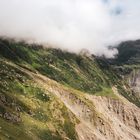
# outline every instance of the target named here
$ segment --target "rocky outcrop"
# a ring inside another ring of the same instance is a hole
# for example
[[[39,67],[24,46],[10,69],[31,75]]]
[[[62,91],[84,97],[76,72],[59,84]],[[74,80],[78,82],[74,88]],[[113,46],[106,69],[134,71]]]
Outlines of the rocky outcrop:
[[[93,101],[96,105],[96,107],[98,110],[103,116],[103,118],[109,122],[112,122],[109,124],[113,127],[111,127],[114,131],[115,135],[119,136],[117,138],[117,139],[124,140],[139,140],[140,138],[140,134],[139,136],[140,130],[140,109],[134,105],[130,103],[125,103],[120,100],[108,99],[110,98],[102,97],[90,96],[89,99]],[[106,138],[109,139],[110,139],[110,137]],[[109,129],[108,131],[110,131]]]
[[[102,117],[102,116],[98,114],[98,112],[95,108],[95,107],[94,103],[93,103],[85,97],[84,96],[80,98],[81,97],[79,97],[73,93],[66,90],[64,90],[56,87],[54,88],[50,88],[50,92],[55,93],[64,103],[75,115],[80,121],[80,123],[76,128],[77,132],[79,135],[79,139],[81,139],[82,140],[81,135],[82,132],[84,136],[83,135],[84,140],[102,140],[108,137],[113,140],[117,139],[112,128],[111,129],[111,125],[109,125],[109,122]],[[86,133],[87,132],[89,133]]]
[[[88,95],[87,94],[81,98],[77,96],[73,93],[66,90],[59,89],[55,87],[56,88],[51,88],[50,91],[56,94],[65,104],[77,117],[80,121],[80,123],[76,128],[80,140],[132,140],[140,140],[140,134],[139,136],[140,130],[140,109],[131,103],[129,102],[123,97],[117,93],[115,94],[118,94],[118,99],[114,99],[103,97],[98,96]],[[113,89],[116,90],[113,92],[117,92],[117,89]]]
[[[3,118],[13,123],[18,123],[22,121],[20,115],[18,114],[13,114],[9,112],[5,112],[7,113],[4,113]]]
[[[133,94],[136,94],[134,95],[140,99],[140,69],[136,69],[132,71],[130,75],[127,76],[128,82],[132,90],[133,90]]]

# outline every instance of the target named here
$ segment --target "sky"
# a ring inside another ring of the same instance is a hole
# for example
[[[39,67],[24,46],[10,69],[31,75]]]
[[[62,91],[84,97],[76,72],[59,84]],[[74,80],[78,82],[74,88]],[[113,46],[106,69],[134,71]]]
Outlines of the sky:
[[[0,36],[3,37],[13,38],[17,40],[24,40],[30,43],[37,43],[42,44],[46,46],[58,47],[65,50],[78,53],[83,49],[87,49],[91,53],[96,55],[100,55],[104,54],[108,57],[113,57],[118,51],[114,49],[110,50],[109,51],[108,46],[116,45],[122,41],[140,39],[140,4],[140,0],[0,0]]]

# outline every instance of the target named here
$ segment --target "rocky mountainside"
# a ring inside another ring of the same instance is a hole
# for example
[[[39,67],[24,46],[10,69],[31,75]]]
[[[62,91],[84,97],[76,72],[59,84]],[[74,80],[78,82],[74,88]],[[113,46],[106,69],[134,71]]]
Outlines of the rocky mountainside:
[[[123,62],[118,55],[115,60],[110,60],[103,58],[98,58],[94,56],[89,56],[84,53],[76,54],[63,51],[58,49],[46,48],[36,44],[29,45],[23,42],[19,42],[17,43],[12,40],[1,39],[0,42],[0,140],[25,140],[25,139],[32,140],[127,140],[140,140],[140,101],[139,92],[140,94],[139,85],[139,63],[133,60],[139,60],[131,58],[138,57],[138,54],[129,57]],[[133,63],[126,63],[130,60]],[[119,45],[118,49],[121,50]]]
[[[129,86],[132,91],[130,95],[129,93],[130,99],[134,99],[134,103],[136,103],[139,107],[140,95],[140,40],[135,40],[137,41],[130,41],[124,42],[118,45],[117,48],[119,53],[118,54],[115,59],[111,60],[109,60],[110,63],[116,71],[123,79]]]

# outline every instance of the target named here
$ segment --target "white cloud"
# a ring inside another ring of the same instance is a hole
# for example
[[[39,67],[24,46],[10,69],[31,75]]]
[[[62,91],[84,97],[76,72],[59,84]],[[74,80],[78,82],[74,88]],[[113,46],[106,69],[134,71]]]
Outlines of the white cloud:
[[[140,37],[139,26],[140,20],[138,19],[140,15],[139,9],[140,5],[140,0],[110,0],[106,1],[100,0],[23,0],[0,0],[0,35],[3,36],[10,37],[18,39],[25,39],[29,41],[34,42],[45,44],[48,43],[56,47],[60,47],[67,50],[77,52],[84,48],[88,49],[92,53],[101,55],[103,53],[110,57],[112,57],[116,51],[114,50],[108,50],[106,46],[116,43],[123,40],[130,39],[136,39]]]

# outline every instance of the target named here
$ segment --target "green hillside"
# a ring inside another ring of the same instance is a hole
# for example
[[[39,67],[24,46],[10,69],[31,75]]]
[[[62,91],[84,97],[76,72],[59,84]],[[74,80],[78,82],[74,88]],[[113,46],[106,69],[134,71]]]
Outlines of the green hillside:
[[[72,139],[76,139],[76,133],[74,129],[74,124],[75,126],[76,120],[73,114],[67,110],[63,103],[62,103],[54,96],[45,89],[43,87],[39,87],[35,81],[28,75],[19,69],[13,66],[3,59],[1,59],[0,62],[0,104],[0,139],[3,140],[9,139],[12,140],[19,140],[19,136],[21,140],[29,139],[28,140],[40,139],[45,140],[52,140],[54,139],[59,140],[63,139],[64,136],[68,137]]]
[[[59,49],[43,48],[42,46],[32,45],[28,45],[24,43],[16,43],[12,41],[2,40],[0,42],[0,55],[4,58],[6,58],[9,62],[9,60],[24,68],[35,72],[37,71],[46,76],[58,82],[71,87],[85,92],[92,93],[92,94],[102,90],[105,87],[109,87],[115,82],[117,78],[116,77],[111,70],[110,66],[101,59],[96,60],[96,58],[92,57],[88,57],[84,55],[79,55],[72,53],[66,52]]]

